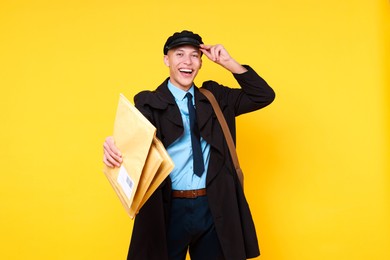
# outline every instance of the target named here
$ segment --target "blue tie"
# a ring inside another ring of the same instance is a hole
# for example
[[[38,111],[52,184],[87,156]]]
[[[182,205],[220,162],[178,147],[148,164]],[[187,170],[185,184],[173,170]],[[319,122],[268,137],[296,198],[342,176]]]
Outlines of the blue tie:
[[[192,102],[192,97],[191,93],[188,92],[186,95],[189,114],[190,123],[191,139],[193,154],[193,163],[194,173],[199,177],[203,174],[204,170],[204,166],[203,155],[201,150],[200,139],[200,135],[197,123],[196,116],[196,112]]]

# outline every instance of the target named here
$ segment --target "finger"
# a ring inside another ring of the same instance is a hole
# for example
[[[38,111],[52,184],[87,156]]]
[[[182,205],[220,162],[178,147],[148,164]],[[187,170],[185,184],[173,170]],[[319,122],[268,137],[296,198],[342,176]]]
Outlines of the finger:
[[[113,164],[114,164],[118,166],[122,163],[122,157],[121,155],[116,153],[111,150],[109,149],[111,148],[104,147],[104,155],[107,160]]]
[[[202,49],[209,50],[212,46],[213,45],[209,45],[201,44],[199,45],[200,49]]]
[[[108,158],[112,158],[117,161],[121,162],[122,158],[122,156],[120,152],[116,147],[117,146],[111,146],[105,143],[103,146],[104,153],[107,157]]]
[[[203,54],[205,54],[208,59],[212,60],[211,53],[210,54],[210,49],[208,48],[202,48],[200,49]]]
[[[201,46],[200,44],[201,50],[210,60],[211,60],[215,62],[216,60],[216,56],[215,49],[216,45],[206,45],[202,44]]]
[[[224,56],[225,50],[223,46],[224,45],[218,44],[216,47],[216,57],[218,62],[222,62],[221,61]]]
[[[108,136],[110,137],[107,137],[104,143],[108,145],[108,146],[113,148],[113,150],[117,150],[116,149],[115,141],[113,136]]]
[[[103,161],[107,166],[112,168],[116,167],[120,167],[122,160],[122,158],[115,157],[115,155],[113,156],[109,153],[106,151],[105,150],[103,157]]]
[[[115,144],[114,138],[111,136],[109,137],[107,137],[103,145],[105,150],[109,151],[109,153],[112,153],[116,155],[121,157],[121,153],[120,151]]]
[[[103,163],[107,166],[111,168],[115,168],[115,165],[110,162],[106,157],[104,154],[103,159]]]
[[[219,58],[219,52],[218,45],[216,45],[211,48],[211,49],[213,60],[213,61],[217,62]]]
[[[115,144],[114,139],[111,135],[110,137],[107,137],[103,145],[104,158],[103,160],[107,165],[108,166],[117,166],[119,167],[122,162],[122,157],[121,153]]]

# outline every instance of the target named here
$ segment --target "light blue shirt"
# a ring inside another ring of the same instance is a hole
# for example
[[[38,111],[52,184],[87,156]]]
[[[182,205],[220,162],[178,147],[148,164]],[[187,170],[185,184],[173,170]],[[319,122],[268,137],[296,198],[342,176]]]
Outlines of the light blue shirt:
[[[181,136],[166,149],[168,153],[174,162],[175,166],[170,175],[172,182],[172,190],[186,190],[201,189],[206,187],[206,178],[210,155],[210,145],[201,137],[201,147],[205,166],[205,170],[200,178],[193,172],[193,161],[191,139],[189,116],[186,94],[187,92],[176,87],[168,80],[168,88],[174,97],[181,114],[184,128],[183,135]],[[192,95],[192,101],[194,105],[194,85],[188,90]]]

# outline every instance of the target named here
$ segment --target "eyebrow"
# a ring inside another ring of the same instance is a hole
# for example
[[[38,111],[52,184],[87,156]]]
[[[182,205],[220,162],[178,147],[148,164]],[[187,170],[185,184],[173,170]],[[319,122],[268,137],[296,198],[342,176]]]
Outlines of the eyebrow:
[[[194,53],[199,54],[201,52],[199,48],[198,50],[189,51],[191,52],[189,53]],[[185,50],[181,48],[178,48],[174,51],[177,52],[185,52]]]
[[[176,51],[185,51],[185,49],[180,47],[178,47],[177,46]],[[197,50],[195,46],[194,48],[196,49],[192,50],[192,52],[197,52],[201,49],[197,48]]]

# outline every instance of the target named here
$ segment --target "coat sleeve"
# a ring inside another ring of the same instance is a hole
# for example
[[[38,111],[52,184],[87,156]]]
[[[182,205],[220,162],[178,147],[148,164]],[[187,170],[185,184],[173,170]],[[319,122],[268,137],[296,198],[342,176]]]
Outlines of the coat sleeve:
[[[227,106],[233,108],[235,116],[260,109],[272,103],[275,98],[275,93],[265,80],[258,75],[250,66],[244,65],[247,70],[247,72],[240,74],[232,74],[237,81],[241,88],[239,89],[226,87],[212,81],[205,82],[204,86],[212,92],[216,97],[222,109]]]

